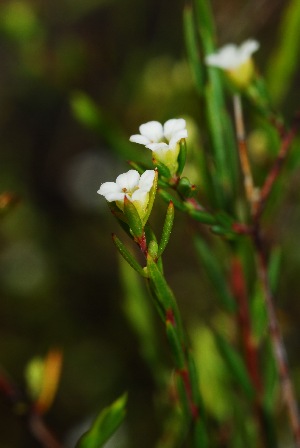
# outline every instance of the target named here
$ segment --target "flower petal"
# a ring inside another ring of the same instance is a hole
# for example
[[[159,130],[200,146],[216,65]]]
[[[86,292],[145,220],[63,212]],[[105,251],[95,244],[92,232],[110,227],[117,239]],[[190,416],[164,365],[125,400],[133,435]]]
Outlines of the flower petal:
[[[108,192],[105,197],[108,202],[117,201],[124,201],[125,193],[121,192]]]
[[[135,135],[132,135],[129,140],[132,142],[138,143],[139,144],[146,145],[152,142],[146,137],[142,135],[138,134]]]
[[[167,150],[169,149],[169,145],[165,143],[161,142],[162,143],[152,143],[145,146],[152,151],[156,151]]]
[[[259,47],[259,43],[253,39],[249,39],[239,46],[232,44],[225,45],[216,52],[205,57],[206,64],[217,67],[227,70],[233,70],[248,60],[251,56]]]
[[[151,121],[141,125],[139,128],[141,135],[147,138],[151,142],[159,142],[163,137],[163,128],[161,124],[157,121]]]
[[[240,63],[238,55],[237,46],[233,44],[228,44],[218,50],[217,52],[210,55],[206,56],[205,60],[206,64],[224,69],[232,69],[239,65]]]
[[[148,192],[147,191],[143,191],[139,189],[135,191],[131,197],[132,202],[138,201],[142,203],[144,205],[143,203],[147,200],[148,196]]]
[[[188,134],[186,129],[182,129],[184,130],[179,131],[173,135],[169,143],[170,150],[171,149],[173,149],[180,140],[183,139],[187,138]]]
[[[127,172],[119,175],[116,180],[116,184],[121,188],[119,189],[125,189],[130,191],[137,187],[139,182],[140,176],[137,170],[130,170]]]
[[[155,171],[153,170],[147,170],[141,175],[139,183],[139,189],[145,192],[149,192],[153,185],[153,183],[155,175]],[[134,192],[133,195],[135,194]]]
[[[240,52],[245,58],[246,61],[253,53],[259,49],[259,42],[253,39],[250,39],[246,41],[240,46]]]
[[[171,140],[172,136],[179,131],[180,131],[186,128],[186,121],[183,119],[171,119],[164,123],[164,136],[169,140]]]
[[[116,193],[121,191],[120,187],[114,182],[106,182],[101,185],[99,191],[98,189],[97,193],[106,197],[107,194],[112,193]]]

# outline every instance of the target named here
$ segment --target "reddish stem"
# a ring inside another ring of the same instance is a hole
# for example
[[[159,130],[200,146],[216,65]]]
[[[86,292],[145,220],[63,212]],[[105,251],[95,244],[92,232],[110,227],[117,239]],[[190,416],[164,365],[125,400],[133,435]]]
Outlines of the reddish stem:
[[[245,360],[248,371],[258,396],[260,396],[262,391],[262,383],[259,368],[257,347],[253,339],[249,309],[247,290],[242,265],[238,257],[234,256],[232,260],[231,269],[231,283],[234,295],[236,299],[238,307],[238,312],[237,316],[242,338]]]
[[[185,388],[186,394],[189,404],[190,411],[193,419],[195,422],[199,417],[199,410],[197,406],[194,402],[193,400],[192,391],[189,373],[187,368],[186,368],[178,371],[178,372],[182,379]]]
[[[261,189],[260,196],[255,208],[254,213],[254,219],[258,220],[264,210],[266,202],[271,194],[273,186],[279,175],[284,163],[291,145],[297,133],[300,121],[300,113],[296,117],[295,122],[291,129],[284,134],[282,138],[281,146],[277,157],[274,162],[268,175]]]

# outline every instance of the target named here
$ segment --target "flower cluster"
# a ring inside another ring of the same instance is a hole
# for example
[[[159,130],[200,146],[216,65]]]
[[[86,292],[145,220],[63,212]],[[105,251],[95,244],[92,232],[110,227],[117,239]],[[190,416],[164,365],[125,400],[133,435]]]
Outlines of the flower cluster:
[[[205,60],[206,64],[212,66],[220,68],[226,71],[226,72],[233,82],[240,87],[245,87],[250,81],[254,72],[253,62],[251,58],[252,54],[259,49],[259,43],[255,40],[249,39],[239,46],[232,44],[228,44],[221,48],[215,53],[206,56]]]
[[[135,170],[129,170],[128,172],[121,174],[116,178],[116,182],[107,182],[103,183],[97,193],[105,197],[108,202],[115,202],[119,209],[124,210],[124,200],[126,196],[135,206],[141,218],[145,216],[149,200],[149,193],[153,185],[155,176],[155,170],[147,170],[141,175]]]
[[[179,144],[180,140],[187,138],[188,134],[187,133],[185,120],[181,118],[182,119],[171,119],[167,121],[163,125],[157,121],[151,121],[141,125],[139,128],[140,134],[132,135],[129,141],[144,145],[144,146],[153,152],[153,158],[167,167],[172,175],[176,173],[178,166],[177,161],[180,149],[180,145]]]

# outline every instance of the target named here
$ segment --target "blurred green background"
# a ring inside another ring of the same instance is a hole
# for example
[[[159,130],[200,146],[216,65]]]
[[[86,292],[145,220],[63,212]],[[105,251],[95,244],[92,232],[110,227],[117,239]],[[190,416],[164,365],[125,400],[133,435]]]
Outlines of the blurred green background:
[[[105,202],[96,192],[102,182],[113,179],[128,168],[126,159],[145,160],[147,156],[140,147],[127,143],[130,135],[136,133],[140,124],[151,119],[162,121],[174,117],[186,117],[192,130],[201,125],[203,116],[186,59],[182,23],[183,1],[137,0],[98,0],[0,1],[0,136],[0,193],[9,192],[18,198],[17,204],[0,220],[0,355],[2,368],[20,388],[26,388],[24,373],[27,363],[36,356],[45,356],[50,348],[60,347],[64,354],[62,376],[55,401],[45,420],[67,447],[72,447],[76,439],[97,412],[125,391],[129,392],[128,417],[115,446],[152,448],[161,430],[159,418],[155,413],[156,392],[153,376],[143,356],[135,331],[128,318],[124,290],[119,279],[119,262],[110,237],[112,231],[122,234],[108,211]],[[268,75],[274,99],[288,117],[300,103],[300,73],[295,56],[295,48],[299,47],[299,18],[288,36],[286,21],[288,8],[296,4],[279,0],[214,0],[213,4],[220,45],[253,37],[261,41],[261,49],[255,57],[260,70]],[[286,185],[285,201],[273,223],[274,241],[284,243],[284,262],[280,284],[280,307],[294,372],[300,372],[299,353],[299,251],[299,172]],[[177,214],[174,235],[165,255],[166,275],[175,291],[187,326],[204,323],[217,313],[213,291],[195,257],[187,236],[188,228],[183,217]],[[4,400],[0,399],[0,447],[21,448],[39,446],[30,435],[24,423]],[[160,326],[155,317],[153,325],[162,344],[160,357],[171,365]],[[158,231],[165,206],[159,200],[152,220]],[[97,120],[85,112],[87,96],[92,99],[97,110]],[[280,44],[290,49],[284,61],[280,61]],[[275,67],[281,82],[276,84]],[[191,176],[198,177],[190,166]]]

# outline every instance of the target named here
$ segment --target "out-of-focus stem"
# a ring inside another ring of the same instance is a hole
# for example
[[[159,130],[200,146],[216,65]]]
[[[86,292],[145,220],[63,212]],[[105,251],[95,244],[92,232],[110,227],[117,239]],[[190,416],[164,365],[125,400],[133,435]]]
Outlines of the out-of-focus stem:
[[[24,407],[24,414],[20,414],[27,418],[29,430],[36,440],[40,443],[42,447],[47,448],[63,448],[63,446],[56,438],[47,426],[38,412],[36,412],[35,408],[28,403],[21,393],[12,382],[11,382],[3,371],[0,372],[0,393],[2,393],[12,407],[15,408],[19,405]]]
[[[256,249],[257,258],[258,272],[263,289],[268,316],[269,326],[269,332],[276,364],[279,375],[281,386],[282,395],[287,408],[295,443],[295,447],[300,448],[300,427],[299,412],[294,389],[290,376],[288,365],[286,352],[282,336],[276,315],[273,295],[269,283],[267,271],[267,263],[264,250],[263,240],[258,230],[253,238]]]
[[[245,129],[244,125],[243,114],[242,109],[241,98],[239,94],[235,94],[233,97],[233,104],[235,123],[239,154],[241,166],[242,171],[243,175],[244,186],[247,199],[251,207],[251,211],[253,208],[256,200],[255,193],[256,193],[253,181],[246,143]]]
[[[241,334],[244,353],[246,365],[257,395],[260,396],[262,392],[262,382],[259,369],[257,347],[253,338],[247,293],[242,265],[240,259],[236,256],[234,256],[231,265],[231,282],[233,293],[238,305],[238,313],[237,317]]]
[[[250,378],[255,391],[255,399],[253,405],[253,409],[262,438],[265,442],[264,446],[275,448],[274,445],[272,435],[270,437],[268,425],[266,425],[266,412],[263,406],[262,400],[263,390],[263,384],[258,359],[258,349],[253,337],[246,284],[241,260],[237,256],[233,256],[231,264],[231,282],[233,294],[237,303],[237,314],[238,326],[240,330],[244,354],[245,362]]]

